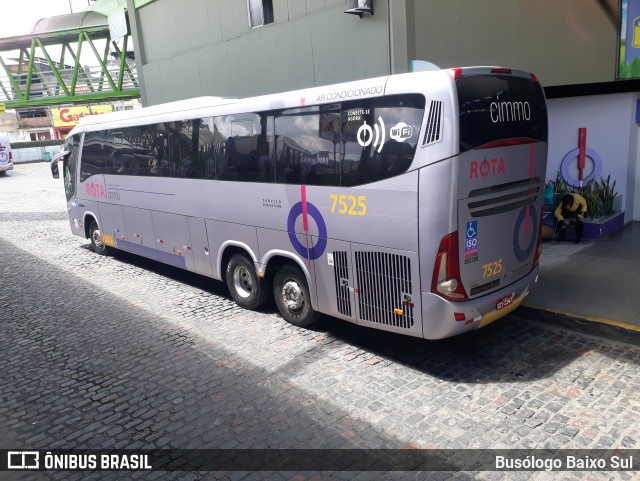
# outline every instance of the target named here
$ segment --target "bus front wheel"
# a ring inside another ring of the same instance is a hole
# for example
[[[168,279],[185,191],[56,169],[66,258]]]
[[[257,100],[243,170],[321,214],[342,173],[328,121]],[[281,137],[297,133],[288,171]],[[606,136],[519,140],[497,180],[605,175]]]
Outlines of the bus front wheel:
[[[274,295],[275,301],[280,312],[285,320],[294,325],[301,327],[305,327],[310,325],[318,319],[319,315],[311,306],[309,290],[304,276],[299,269],[289,265],[285,265],[278,270],[274,279]]]
[[[231,257],[227,265],[226,276],[227,285],[234,300],[241,307],[251,310],[255,309],[264,303],[266,299],[266,290],[262,282],[258,277],[253,263],[244,255],[238,254]]]
[[[103,241],[101,232],[99,227],[95,219],[90,226],[90,239],[92,246],[93,250],[97,253],[101,255],[107,255],[111,253],[111,248],[106,245]]]

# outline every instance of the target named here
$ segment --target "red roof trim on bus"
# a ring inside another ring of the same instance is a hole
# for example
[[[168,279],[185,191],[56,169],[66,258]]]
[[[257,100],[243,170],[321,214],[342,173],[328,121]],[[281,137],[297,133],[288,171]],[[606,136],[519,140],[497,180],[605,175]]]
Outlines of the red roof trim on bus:
[[[493,148],[506,147],[518,145],[531,144],[540,142],[539,140],[531,138],[516,138],[512,139],[505,139],[493,141],[483,145],[475,148],[474,150],[490,149]]]

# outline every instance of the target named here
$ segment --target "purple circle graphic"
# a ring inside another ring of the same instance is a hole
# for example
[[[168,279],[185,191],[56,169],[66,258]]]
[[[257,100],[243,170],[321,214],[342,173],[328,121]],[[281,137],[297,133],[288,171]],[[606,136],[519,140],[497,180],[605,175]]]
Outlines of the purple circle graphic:
[[[523,207],[519,214],[515,224],[515,227],[513,235],[513,247],[516,258],[523,263],[530,255],[535,245],[537,237],[538,218],[536,210],[532,205],[529,208],[529,213],[532,219],[531,223],[533,228],[531,228],[532,234],[531,239],[526,249],[522,249],[520,243],[520,229],[527,213],[527,206]]]
[[[571,185],[578,188],[580,182],[579,179],[575,179],[569,171],[569,167],[570,161],[579,156],[579,149],[577,148],[567,153],[563,159],[560,166],[560,171],[563,178]],[[590,158],[594,164],[594,168],[591,174],[584,179],[583,180],[583,184],[591,180],[599,178],[602,170],[602,162],[597,152],[590,148],[586,148],[586,156]]]
[[[287,229],[290,241],[297,253],[306,259],[310,260],[314,260],[320,257],[325,251],[327,243],[327,229],[323,218],[319,210],[311,203],[307,202],[307,213],[315,222],[318,228],[318,239],[316,245],[307,249],[307,246],[301,244],[296,235],[295,230],[295,224],[298,216],[302,215],[302,202],[297,202],[291,209],[288,216],[287,225]]]

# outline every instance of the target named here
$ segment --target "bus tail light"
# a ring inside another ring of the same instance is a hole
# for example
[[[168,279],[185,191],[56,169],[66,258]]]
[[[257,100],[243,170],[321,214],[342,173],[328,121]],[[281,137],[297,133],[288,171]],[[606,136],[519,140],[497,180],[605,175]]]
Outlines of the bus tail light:
[[[445,236],[441,241],[435,264],[432,281],[432,292],[446,299],[454,301],[461,301],[469,299],[461,283],[458,250],[458,235],[457,231]]]
[[[542,249],[542,221],[540,221],[538,231],[536,247],[535,253],[532,265],[532,271],[537,266],[541,255]]]
[[[9,152],[9,161],[11,164],[12,160],[12,152]]]

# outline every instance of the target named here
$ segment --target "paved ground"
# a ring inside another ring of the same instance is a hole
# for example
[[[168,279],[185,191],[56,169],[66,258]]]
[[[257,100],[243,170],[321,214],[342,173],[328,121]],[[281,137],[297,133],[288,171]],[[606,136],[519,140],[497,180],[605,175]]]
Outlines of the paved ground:
[[[604,339],[516,315],[473,334],[436,343],[367,330],[326,318],[312,330],[297,329],[283,321],[272,306],[254,314],[236,307],[220,283],[125,254],[101,258],[88,249],[88,242],[70,235],[61,180],[50,179],[47,164],[21,165],[0,181],[0,448],[338,448],[417,447],[440,448],[638,448],[640,444],[640,347]],[[154,473],[150,474],[54,473],[50,479],[200,479],[385,479],[634,479],[634,473],[475,473],[209,473]],[[18,479],[2,472],[0,479]]]
[[[637,279],[640,274],[640,222],[630,222],[620,233],[600,241],[587,241],[577,244],[569,242],[545,241],[543,245],[544,254],[541,265],[540,285],[526,300],[527,304],[536,307],[566,314],[572,317],[586,319],[623,327],[640,333],[640,284]]]

